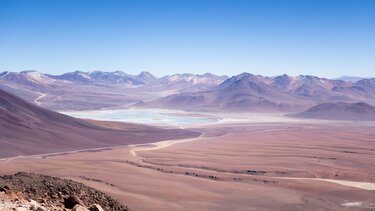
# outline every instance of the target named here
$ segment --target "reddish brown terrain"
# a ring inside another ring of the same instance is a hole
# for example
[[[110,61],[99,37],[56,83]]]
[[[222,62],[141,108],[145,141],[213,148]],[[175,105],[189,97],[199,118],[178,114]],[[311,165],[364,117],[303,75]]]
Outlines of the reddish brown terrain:
[[[1,92],[0,104],[1,118],[1,146],[0,175],[11,174],[21,171],[43,174],[77,181],[105,193],[134,210],[328,210],[371,210],[375,208],[375,132],[375,125],[373,121],[330,121],[290,118],[281,114],[221,113],[214,114],[222,117],[221,121],[198,126],[185,126],[181,129],[161,128],[133,124],[77,119],[44,109],[26,102],[5,92]]]
[[[191,139],[161,142],[149,145],[119,148],[108,150],[84,152],[40,158],[36,156],[15,159],[0,163],[0,174],[9,174],[22,170],[56,176],[77,181],[107,193],[135,210],[279,210],[372,210],[375,205],[375,171],[374,167],[375,157],[374,124],[369,122],[355,125],[347,122],[315,122],[313,123],[274,123],[270,124],[242,123],[207,126],[199,129],[204,136]],[[331,179],[332,181],[312,180],[316,178]]]

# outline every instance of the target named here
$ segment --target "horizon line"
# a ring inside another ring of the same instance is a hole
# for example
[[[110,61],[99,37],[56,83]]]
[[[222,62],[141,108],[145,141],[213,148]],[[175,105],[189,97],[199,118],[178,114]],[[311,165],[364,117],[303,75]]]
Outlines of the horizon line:
[[[308,74],[290,75],[286,73],[275,75],[271,75],[273,76],[267,75],[257,74],[246,71],[242,72],[238,74],[226,75],[228,74],[220,75],[210,72],[201,73],[183,72],[177,72],[173,74],[168,74],[160,76],[159,75],[155,75],[152,71],[148,71],[144,70],[139,72],[135,74],[131,74],[123,70],[106,71],[102,70],[92,70],[88,71],[76,70],[64,72],[59,74],[47,73],[46,72],[35,69],[27,69],[23,70],[19,70],[17,71],[5,70],[1,71],[0,74],[6,72],[16,73],[29,72],[36,72],[47,75],[57,76],[69,73],[78,72],[85,73],[89,74],[94,72],[98,72],[113,73],[120,72],[133,76],[139,75],[142,73],[149,73],[158,78],[167,77],[165,76],[181,75],[188,74],[202,76],[206,74],[211,74],[216,76],[220,76],[224,77],[225,76],[230,78],[231,77],[246,73],[258,76],[274,78],[275,77],[286,75],[290,77],[308,76],[312,76],[324,79],[340,80],[338,79],[345,77],[349,77],[367,79],[375,78],[375,76],[369,76],[347,75],[342,75],[334,77],[323,77],[321,76]]]

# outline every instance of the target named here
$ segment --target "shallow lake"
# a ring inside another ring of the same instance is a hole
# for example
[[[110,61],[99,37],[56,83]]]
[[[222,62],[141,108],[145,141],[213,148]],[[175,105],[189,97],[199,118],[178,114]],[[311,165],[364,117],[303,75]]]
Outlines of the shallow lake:
[[[149,110],[136,110],[130,109],[128,110],[107,110],[87,111],[83,111],[61,112],[67,115],[79,118],[101,120],[127,122],[146,124],[161,125],[173,125],[177,126],[190,125],[197,125],[211,123],[218,121],[218,119],[213,117],[200,116],[183,113],[173,112],[168,112]]]

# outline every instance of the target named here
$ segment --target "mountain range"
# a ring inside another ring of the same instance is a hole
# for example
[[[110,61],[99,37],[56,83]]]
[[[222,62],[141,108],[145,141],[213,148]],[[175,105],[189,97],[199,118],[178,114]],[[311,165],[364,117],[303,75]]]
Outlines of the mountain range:
[[[301,111],[319,103],[328,102],[357,102],[361,101],[373,104],[375,101],[375,79],[365,79],[355,82],[347,82],[339,80],[332,80],[321,78],[314,76],[301,76],[293,77],[286,75],[279,76],[271,78],[247,73],[243,73],[229,78],[219,85],[213,87],[209,90],[205,91],[180,93],[161,98],[151,102],[141,104],[147,107],[162,107],[198,110],[253,111],[271,112],[286,111],[290,112]]]
[[[38,105],[55,110],[80,110],[121,107],[134,104],[141,101],[146,101],[160,98],[171,94],[189,91],[197,91],[206,90],[213,86],[218,85],[228,77],[224,76],[217,76],[210,74],[197,75],[191,74],[177,74],[158,78],[148,72],[142,72],[138,75],[131,75],[120,71],[112,72],[97,71],[89,72],[74,71],[60,75],[55,75],[43,74],[37,71],[23,71],[21,72],[6,72],[0,73],[0,88],[23,98]]]
[[[178,74],[166,76],[159,78],[148,72],[143,72],[137,75],[131,75],[120,71],[112,72],[99,71],[87,72],[76,71],[58,75],[49,75],[34,71],[24,71],[20,72],[6,72],[0,73],[0,88],[17,95],[27,100],[43,107],[55,110],[82,110],[108,108],[143,107],[158,108],[169,108],[191,110],[246,111],[275,112],[299,112],[318,104],[330,102],[344,102],[351,103],[358,102],[375,103],[375,79],[341,80],[336,80],[303,75],[294,77],[286,75],[270,77],[245,73],[230,77],[224,76],[218,76],[208,73],[202,75],[186,74]]]

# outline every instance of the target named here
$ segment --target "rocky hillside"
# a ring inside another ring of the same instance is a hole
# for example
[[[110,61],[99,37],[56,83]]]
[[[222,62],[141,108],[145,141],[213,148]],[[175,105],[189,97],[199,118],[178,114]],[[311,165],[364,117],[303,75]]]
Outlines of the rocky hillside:
[[[361,121],[375,121],[375,107],[366,103],[361,102],[355,103],[348,103],[340,102],[338,103],[323,103],[315,106],[303,112],[289,115],[292,116],[302,118],[322,119],[331,120],[338,120]]]
[[[125,211],[130,209],[109,196],[101,192],[80,183],[69,180],[61,179],[54,177],[30,173],[19,172],[13,175],[0,176],[0,210],[14,210],[18,211],[31,210],[41,211],[48,210],[55,210],[60,211],[64,210],[81,211]]]
[[[162,140],[179,138],[179,134],[184,138],[198,135],[198,133],[174,129],[165,129],[146,126],[122,123],[105,123],[94,121],[88,121],[71,117],[49,110],[39,107],[0,89],[0,149],[7,149],[0,151],[0,158],[12,157],[22,155],[29,155],[55,153],[65,152],[75,150],[79,150],[108,147],[121,146],[131,144],[148,143]]]

